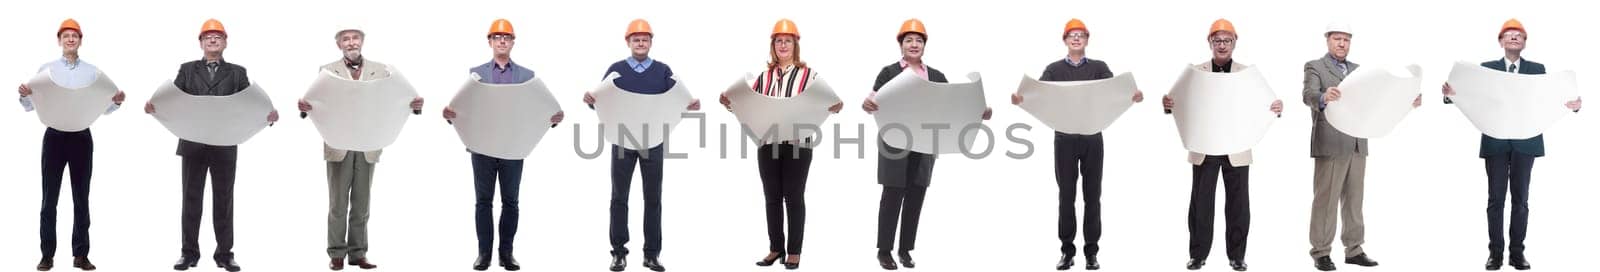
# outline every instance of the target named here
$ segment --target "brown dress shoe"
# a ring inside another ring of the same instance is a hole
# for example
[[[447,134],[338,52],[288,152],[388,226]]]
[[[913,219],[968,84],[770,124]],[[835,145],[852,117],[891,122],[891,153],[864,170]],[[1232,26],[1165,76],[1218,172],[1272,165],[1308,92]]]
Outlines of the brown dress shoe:
[[[334,271],[338,271],[343,270],[344,266],[344,259],[342,258],[332,258],[329,264],[329,269]]]
[[[92,271],[96,270],[96,266],[91,263],[86,257],[74,257],[73,267],[78,268],[84,271]]]
[[[354,265],[362,269],[376,269],[377,265],[368,262],[368,258],[358,258],[352,259],[349,263],[350,265]]]

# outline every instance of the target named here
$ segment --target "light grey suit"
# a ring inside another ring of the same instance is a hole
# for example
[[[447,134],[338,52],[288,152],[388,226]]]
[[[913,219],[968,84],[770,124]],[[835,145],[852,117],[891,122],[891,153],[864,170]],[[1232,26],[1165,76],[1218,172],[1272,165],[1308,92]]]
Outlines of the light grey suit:
[[[372,184],[372,174],[382,150],[363,152],[336,149],[324,144],[324,158],[327,162],[327,173],[329,189],[329,198],[327,252],[331,258],[349,258],[353,260],[364,258],[368,248],[367,229],[370,213],[370,196]],[[387,78],[391,75],[386,65],[370,60],[364,60],[359,71],[354,71],[341,60],[321,66],[321,72],[330,72],[342,79],[352,79],[355,72],[360,72],[360,77],[354,80],[369,81]]]
[[[1338,130],[1329,123],[1323,111],[1325,104],[1321,99],[1329,87],[1337,87],[1348,74],[1360,66],[1347,60],[1342,70],[1339,62],[1330,55],[1325,55],[1321,58],[1307,62],[1304,67],[1303,101],[1312,111],[1313,127],[1311,141],[1311,155],[1314,159],[1314,195],[1309,230],[1309,236],[1312,247],[1310,254],[1314,258],[1330,255],[1333,236],[1338,227],[1335,215],[1341,217],[1344,223],[1341,240],[1345,248],[1345,257],[1353,257],[1363,253],[1364,227],[1362,207],[1366,158],[1368,152],[1367,139],[1353,137]]]

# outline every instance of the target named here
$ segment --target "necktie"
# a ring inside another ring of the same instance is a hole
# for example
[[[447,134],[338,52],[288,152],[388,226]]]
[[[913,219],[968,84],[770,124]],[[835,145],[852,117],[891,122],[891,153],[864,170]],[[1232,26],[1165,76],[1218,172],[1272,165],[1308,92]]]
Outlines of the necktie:
[[[1517,68],[1516,64],[1511,64],[1506,72],[1515,73],[1517,72]]]

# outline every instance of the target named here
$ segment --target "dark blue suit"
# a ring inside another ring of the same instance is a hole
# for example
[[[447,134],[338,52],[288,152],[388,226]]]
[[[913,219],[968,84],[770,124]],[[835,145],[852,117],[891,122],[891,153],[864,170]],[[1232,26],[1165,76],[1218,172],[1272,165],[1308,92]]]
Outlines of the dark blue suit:
[[[1480,144],[1480,157],[1485,160],[1485,167],[1488,179],[1488,204],[1486,209],[1490,241],[1489,248],[1492,256],[1501,257],[1506,246],[1504,232],[1504,211],[1508,190],[1511,196],[1510,250],[1513,256],[1522,256],[1525,247],[1523,242],[1526,235],[1529,211],[1528,206],[1528,199],[1531,169],[1535,158],[1545,155],[1542,135],[1520,140],[1498,139],[1483,134]],[[1522,74],[1545,74],[1545,69],[1542,64],[1523,59],[1513,71]],[[1505,59],[1481,63],[1486,68],[1510,72]]]

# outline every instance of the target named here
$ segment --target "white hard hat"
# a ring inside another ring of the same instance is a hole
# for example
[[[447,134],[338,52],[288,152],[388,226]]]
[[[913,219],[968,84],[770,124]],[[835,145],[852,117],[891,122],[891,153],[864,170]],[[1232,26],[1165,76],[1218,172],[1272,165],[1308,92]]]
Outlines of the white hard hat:
[[[1348,22],[1342,21],[1333,21],[1328,24],[1324,33],[1325,37],[1332,33],[1343,33],[1348,34],[1353,36],[1352,28]]]

